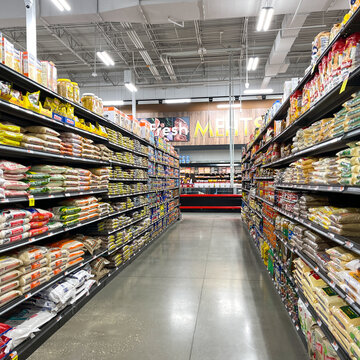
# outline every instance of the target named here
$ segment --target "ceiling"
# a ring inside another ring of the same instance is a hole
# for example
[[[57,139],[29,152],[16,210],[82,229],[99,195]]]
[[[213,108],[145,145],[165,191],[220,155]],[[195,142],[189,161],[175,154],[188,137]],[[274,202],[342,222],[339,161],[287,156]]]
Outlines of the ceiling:
[[[257,15],[264,1],[258,0],[181,0],[124,0],[120,1],[100,0],[68,0],[72,7],[71,13],[59,13],[49,0],[42,0],[37,3],[38,18],[37,22],[38,58],[55,61],[60,77],[67,77],[79,83],[81,88],[95,88],[98,92],[106,88],[108,92],[112,89],[123,88],[123,70],[134,69],[138,87],[145,90],[137,98],[156,98],[144,89],[188,88],[195,85],[200,90],[206,86],[222,86],[226,90],[230,72],[240,91],[245,79],[246,29],[248,33],[248,56],[258,56],[260,60],[257,70],[249,73],[249,81],[252,87],[271,87],[280,92],[285,80],[303,75],[310,62],[312,40],[317,33],[330,29],[334,23],[340,22],[348,8],[348,0],[273,0],[275,12],[269,32],[256,32]],[[26,50],[25,12],[23,0],[12,0],[8,9],[0,14],[1,31],[13,42],[18,49]],[[106,50],[115,61],[115,67],[106,67],[95,57],[98,50]],[[184,26],[179,26],[169,21],[168,17]]]

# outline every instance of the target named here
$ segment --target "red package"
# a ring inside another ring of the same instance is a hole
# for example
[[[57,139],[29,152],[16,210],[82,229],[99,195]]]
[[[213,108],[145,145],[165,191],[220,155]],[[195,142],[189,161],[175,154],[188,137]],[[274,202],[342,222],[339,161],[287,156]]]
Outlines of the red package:
[[[5,190],[5,196],[6,198],[17,197],[21,197],[26,196],[28,195],[27,191],[23,191],[19,190],[21,191],[13,190]]]
[[[51,212],[37,208],[27,208],[26,210],[30,212],[31,214],[31,218],[30,216],[31,221],[40,221],[49,220],[54,216]]]
[[[40,228],[30,229],[28,233],[29,233],[30,237],[32,237],[40,235],[48,231],[49,230],[48,226],[44,226]]]
[[[31,221],[29,224],[32,230],[33,229],[43,227],[47,224],[48,224],[49,220],[44,220],[46,221]]]

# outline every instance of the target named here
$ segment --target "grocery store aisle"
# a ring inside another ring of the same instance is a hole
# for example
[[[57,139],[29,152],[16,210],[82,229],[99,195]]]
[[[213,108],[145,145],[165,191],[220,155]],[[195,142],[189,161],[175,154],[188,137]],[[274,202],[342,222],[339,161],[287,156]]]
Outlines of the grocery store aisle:
[[[247,231],[240,222],[240,214],[187,213],[183,215],[183,220],[174,226],[141,255],[30,357],[31,360],[43,359],[52,360],[94,359],[161,360],[228,360],[232,359],[261,360],[272,359],[303,360],[307,358],[302,345],[258,256],[249,242]]]

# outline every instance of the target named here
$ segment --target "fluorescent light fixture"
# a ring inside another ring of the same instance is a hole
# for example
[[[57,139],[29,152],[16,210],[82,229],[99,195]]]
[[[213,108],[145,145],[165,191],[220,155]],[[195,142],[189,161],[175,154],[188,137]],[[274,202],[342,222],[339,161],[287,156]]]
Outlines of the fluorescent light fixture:
[[[268,31],[273,16],[274,10],[274,8],[268,8],[268,9],[265,21],[263,28],[264,31]]]
[[[257,57],[255,57],[253,61],[252,68],[252,69],[250,70],[255,71],[257,67],[259,62],[259,58]]]
[[[135,85],[131,83],[125,83],[126,88],[131,92],[137,92],[137,89]]]
[[[260,31],[264,28],[263,27],[265,20],[267,12],[267,9],[263,7],[264,8],[261,8],[260,14],[259,16],[256,30],[259,31]]]
[[[250,71],[251,70],[253,65],[254,59],[253,57],[250,57],[248,61],[247,70],[248,71]]]
[[[217,108],[220,109],[229,109],[230,107],[230,105],[228,104],[221,104],[217,105]],[[233,103],[232,108],[240,108],[242,107],[241,104],[234,104]]]
[[[248,90],[244,90],[244,94],[249,95],[262,95],[269,94],[273,93],[273,89],[246,89]]]
[[[53,3],[62,13],[64,10],[69,11],[72,9],[66,0],[52,0]]]
[[[258,31],[266,31],[269,29],[270,25],[274,12],[274,8],[272,7],[262,7],[260,13],[256,29]]]
[[[113,60],[106,51],[101,51],[103,52],[97,52],[97,55],[100,60],[107,66],[114,66],[115,64]]]
[[[103,105],[108,106],[112,105],[117,106],[119,106],[124,105],[124,101],[122,100],[115,100],[111,101],[103,101]]]
[[[257,57],[250,57],[248,61],[247,71],[255,71],[257,67],[259,62],[259,58]]]
[[[191,99],[168,99],[164,100],[164,103],[169,104],[187,103],[189,103],[191,102]]]

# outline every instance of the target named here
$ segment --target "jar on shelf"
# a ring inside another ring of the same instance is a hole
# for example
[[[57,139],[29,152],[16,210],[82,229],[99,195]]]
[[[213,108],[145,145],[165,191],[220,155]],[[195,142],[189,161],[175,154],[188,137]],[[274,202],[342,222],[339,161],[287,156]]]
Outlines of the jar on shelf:
[[[95,95],[91,93],[84,93],[81,98],[81,102],[84,107],[89,110],[95,112],[96,101],[95,100]]]
[[[100,108],[99,101],[99,97],[95,95],[95,110],[94,110],[98,115],[99,113],[99,106]]]
[[[98,114],[102,116],[103,114],[103,102],[102,98],[99,98],[99,110]]]
[[[70,79],[58,79],[57,82],[58,94],[68,99],[73,99],[73,87],[71,82]]]
[[[73,87],[73,101],[77,103],[80,103],[80,90],[78,85],[79,84],[75,82],[71,82],[71,83]]]

